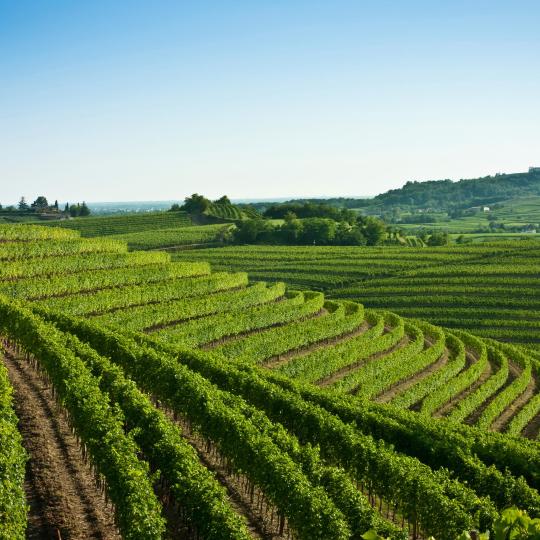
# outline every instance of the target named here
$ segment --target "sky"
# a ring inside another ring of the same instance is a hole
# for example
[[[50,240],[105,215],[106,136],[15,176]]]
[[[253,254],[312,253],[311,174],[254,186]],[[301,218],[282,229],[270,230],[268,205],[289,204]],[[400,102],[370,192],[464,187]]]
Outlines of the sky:
[[[7,204],[41,195],[65,201],[177,200],[197,191],[210,197],[259,198],[306,196],[372,196],[412,180],[469,178],[502,172],[518,172],[540,163],[540,4],[537,0],[373,1],[314,0],[128,1],[0,0],[0,203]]]

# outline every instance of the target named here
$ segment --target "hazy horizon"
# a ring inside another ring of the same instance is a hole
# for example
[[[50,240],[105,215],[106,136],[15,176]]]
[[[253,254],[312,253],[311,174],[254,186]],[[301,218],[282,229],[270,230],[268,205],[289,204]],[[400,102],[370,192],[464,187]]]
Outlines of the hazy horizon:
[[[134,2],[0,2],[0,204],[12,204],[22,195],[31,201],[38,195],[72,201],[178,200],[196,191],[215,198],[225,193],[234,199],[260,199],[335,196],[372,196],[415,180],[474,178],[502,172],[521,172],[540,163],[540,69],[539,3],[533,1],[436,3],[418,0],[404,3],[295,1],[266,3],[222,2],[180,3],[162,0],[146,5]]]

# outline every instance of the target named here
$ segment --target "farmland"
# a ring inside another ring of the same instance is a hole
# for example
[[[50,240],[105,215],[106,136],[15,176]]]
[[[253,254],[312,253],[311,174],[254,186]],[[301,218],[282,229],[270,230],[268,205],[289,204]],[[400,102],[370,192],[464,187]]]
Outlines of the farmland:
[[[186,227],[191,225],[191,221],[188,215],[184,212],[149,212],[147,213],[129,213],[124,215],[114,216],[104,216],[77,218],[57,221],[41,222],[42,225],[50,226],[56,228],[60,227],[75,231],[79,231],[82,237],[91,237],[111,235],[129,234],[143,231],[154,230],[169,229],[179,227]]]
[[[321,290],[331,298],[355,300],[370,308],[387,309],[408,317],[421,318],[442,326],[472,331],[476,334],[519,344],[530,344],[536,348],[540,342],[540,244],[532,239],[527,241],[502,242],[431,248],[419,248],[386,246],[378,247],[322,247],[238,246],[215,249],[198,250],[191,253],[175,252],[172,257],[176,260],[209,261],[215,270],[230,271],[241,269],[248,272],[253,280],[284,281],[297,288]]]
[[[22,538],[44,528],[65,537],[248,539],[252,538],[349,539],[371,530],[389,539],[423,538],[456,539],[465,530],[493,528],[505,508],[513,505],[540,517],[540,391],[540,357],[528,349],[430,322],[419,310],[407,318],[389,300],[397,295],[392,281],[406,277],[425,280],[422,290],[433,290],[431,298],[467,293],[488,316],[496,298],[490,290],[505,283],[513,292],[504,298],[506,309],[520,311],[524,322],[533,322],[538,276],[534,244],[413,249],[371,248],[225,248],[174,253],[130,251],[119,236],[81,239],[78,231],[25,225],[0,227],[0,321],[5,369],[0,374],[2,398],[2,480],[0,530],[5,538]],[[457,268],[449,293],[439,289],[437,270],[451,272],[450,257]],[[480,283],[467,284],[457,278],[465,270],[493,281],[482,294]],[[516,329],[531,342],[537,329],[524,323]],[[24,462],[40,481],[24,486]],[[332,283],[322,264],[328,263],[341,281]],[[309,290],[311,284],[334,294]],[[35,418],[42,418],[42,429],[36,429]],[[28,510],[24,500],[37,501]]]

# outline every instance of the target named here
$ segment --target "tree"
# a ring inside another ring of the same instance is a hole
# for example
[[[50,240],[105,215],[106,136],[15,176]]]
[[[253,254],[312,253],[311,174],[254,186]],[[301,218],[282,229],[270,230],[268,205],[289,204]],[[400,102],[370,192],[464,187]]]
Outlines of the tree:
[[[298,243],[300,237],[301,237],[303,229],[302,221],[297,219],[294,213],[289,212],[285,215],[284,222],[280,228],[280,234],[284,242],[292,244]]]
[[[181,208],[179,204],[178,203],[174,203],[169,210],[171,212],[176,212],[181,210]]]
[[[43,212],[47,210],[49,206],[46,197],[42,196],[38,196],[35,201],[31,204],[31,207],[34,211],[39,212]]]
[[[185,198],[184,204],[180,209],[192,214],[201,214],[208,209],[210,202],[208,199],[201,195],[196,193],[189,197]]]
[[[82,205],[81,205],[79,214],[81,217],[85,217],[90,215],[91,211],[90,210],[84,201],[83,201]]]
[[[230,205],[232,204],[229,198],[225,195],[222,196],[222,197],[214,201],[214,203],[224,205]]]
[[[80,211],[80,206],[78,202],[77,205],[71,205],[69,212],[70,212],[71,217],[76,217],[79,215]]]
[[[286,222],[290,222],[297,219],[297,215],[293,212],[292,211],[288,211],[284,216],[283,218],[285,221]]]
[[[307,244],[319,244],[323,245],[330,244],[333,242],[335,235],[337,226],[336,222],[330,219],[320,218],[310,218],[302,220],[302,231],[300,237],[300,242]]]
[[[378,245],[383,242],[386,236],[386,225],[380,220],[376,218],[368,217],[365,221],[364,231],[363,231],[366,238],[366,242],[368,246],[373,246]]]
[[[29,206],[26,201],[24,196],[22,196],[18,204],[18,206],[19,210],[23,211],[27,211],[30,209]]]
[[[59,210],[58,200],[55,200],[54,207],[55,211],[58,212]]]
[[[234,233],[234,237],[236,241],[244,243],[255,243],[258,241],[265,239],[270,239],[274,230],[273,226],[270,222],[260,219],[252,219],[248,220],[242,221],[237,224],[237,228]]]
[[[339,245],[366,245],[366,239],[363,233],[360,228],[356,225],[351,226],[345,221],[343,221],[338,224],[335,237],[335,243]]]
[[[70,209],[69,203],[66,203],[64,210],[65,213],[69,213]]]
[[[434,231],[430,236],[427,241],[427,246],[443,246],[448,245],[449,241],[448,233],[441,231]]]

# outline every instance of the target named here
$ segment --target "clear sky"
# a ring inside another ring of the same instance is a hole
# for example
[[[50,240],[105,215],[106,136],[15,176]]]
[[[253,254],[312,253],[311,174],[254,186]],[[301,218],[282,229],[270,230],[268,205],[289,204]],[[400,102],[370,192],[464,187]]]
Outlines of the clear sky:
[[[455,179],[526,170],[530,165],[540,165],[540,4],[539,0],[319,1],[272,0],[220,1],[0,0],[0,204],[13,203],[23,194],[31,200],[41,193],[52,199],[97,201],[180,199],[195,191],[209,196],[258,197],[374,194],[403,184],[406,180]]]

